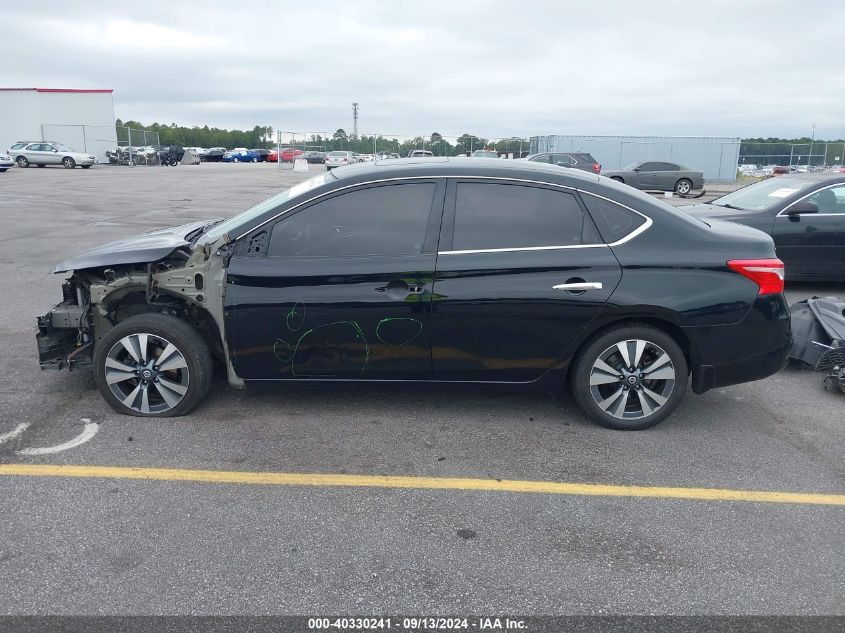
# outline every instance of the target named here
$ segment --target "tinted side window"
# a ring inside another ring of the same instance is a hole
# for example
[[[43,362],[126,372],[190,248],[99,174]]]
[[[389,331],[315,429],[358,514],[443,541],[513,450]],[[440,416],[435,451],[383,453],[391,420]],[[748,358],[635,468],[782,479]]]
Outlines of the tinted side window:
[[[657,171],[661,170],[661,163],[653,162],[646,162],[640,165],[640,171]]]
[[[412,183],[375,187],[349,192],[317,203],[281,220],[274,225],[268,250],[268,257],[333,257],[363,255],[400,255],[419,254],[422,250],[436,185],[432,183]]]
[[[549,163],[551,158],[552,157],[548,154],[541,154],[531,158],[530,161],[533,162]]]
[[[453,250],[469,250],[578,245],[586,242],[595,243],[589,234],[592,225],[587,220],[573,195],[543,188],[518,185],[462,182],[457,185]],[[585,223],[589,232],[585,236]]]
[[[612,243],[624,237],[646,222],[644,217],[614,203],[589,195],[583,194],[582,198],[589,211],[605,242]]]
[[[570,166],[575,164],[577,162],[567,154],[553,154],[551,163],[561,166]]]

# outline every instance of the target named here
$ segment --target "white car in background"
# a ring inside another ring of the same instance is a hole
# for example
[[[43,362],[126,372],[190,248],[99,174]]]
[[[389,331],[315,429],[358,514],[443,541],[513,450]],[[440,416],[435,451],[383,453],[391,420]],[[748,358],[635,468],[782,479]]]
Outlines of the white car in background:
[[[374,155],[370,154],[359,154],[358,159],[362,162],[370,162],[374,161]]]
[[[14,151],[12,156],[19,167],[28,167],[33,164],[42,167],[49,165],[61,165],[66,168],[73,168],[77,166],[87,169],[96,162],[96,157],[87,153],[79,152],[60,143],[39,141],[30,143]]]
[[[352,151],[333,151],[326,154],[325,165],[327,170],[356,163],[359,162],[357,157]]]
[[[0,154],[0,172],[4,172],[8,169],[14,166],[15,163],[11,156],[1,153]]]

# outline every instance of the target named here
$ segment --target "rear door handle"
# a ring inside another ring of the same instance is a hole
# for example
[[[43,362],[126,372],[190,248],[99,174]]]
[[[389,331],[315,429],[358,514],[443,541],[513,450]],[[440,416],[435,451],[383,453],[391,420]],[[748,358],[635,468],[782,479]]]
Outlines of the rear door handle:
[[[553,286],[553,289],[557,290],[580,291],[584,291],[592,289],[602,289],[604,285],[600,282],[577,282],[575,283],[566,283]]]

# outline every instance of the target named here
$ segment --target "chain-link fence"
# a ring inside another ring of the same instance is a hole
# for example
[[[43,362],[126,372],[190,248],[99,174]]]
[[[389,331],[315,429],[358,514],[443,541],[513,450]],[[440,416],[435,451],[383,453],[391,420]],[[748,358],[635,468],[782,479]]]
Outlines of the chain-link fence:
[[[334,132],[318,131],[312,132],[279,130],[276,134],[276,147],[280,160],[279,169],[294,169],[296,165],[295,157],[311,163],[322,162],[325,154],[334,151],[354,152],[357,160],[363,161],[405,157],[415,155],[448,156],[464,156],[481,155],[491,158],[513,159],[523,158],[529,154],[530,142],[528,138],[515,136],[490,138],[467,134],[458,136],[435,133],[422,135],[379,133],[361,133],[357,137],[339,129]]]
[[[160,144],[158,132],[121,126],[101,126],[65,124],[41,124],[41,140],[61,143],[77,151],[89,153],[97,157],[98,163],[105,164],[115,164],[136,165],[154,164],[158,157],[156,149]]]
[[[813,141],[802,143],[750,142],[741,143],[738,168],[743,171],[750,169],[760,169],[777,166],[802,167],[808,170],[818,170],[845,163],[845,142],[818,142]]]

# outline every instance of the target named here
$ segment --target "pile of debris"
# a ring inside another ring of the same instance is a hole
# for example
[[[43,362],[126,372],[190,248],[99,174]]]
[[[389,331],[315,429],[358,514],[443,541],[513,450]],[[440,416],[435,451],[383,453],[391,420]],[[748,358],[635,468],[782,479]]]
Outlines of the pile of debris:
[[[809,365],[818,371],[827,371],[825,386],[833,389],[837,388],[845,394],[845,300],[837,297],[814,297],[794,304],[790,308],[792,318],[793,344],[789,355],[792,362]]]

